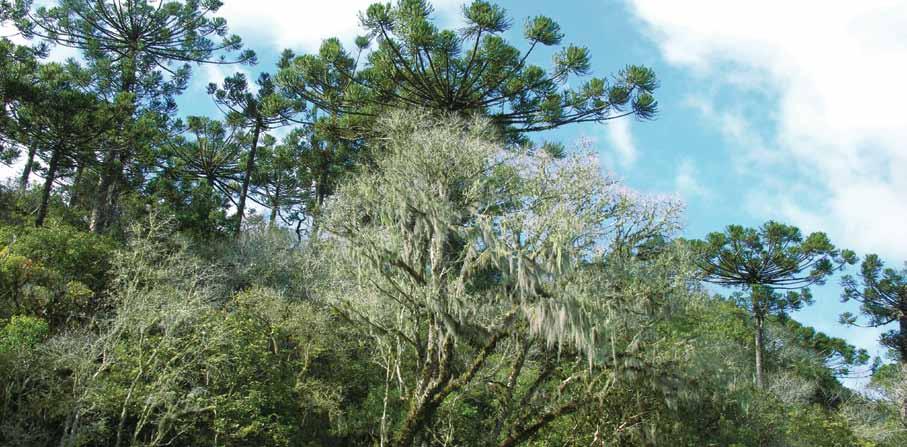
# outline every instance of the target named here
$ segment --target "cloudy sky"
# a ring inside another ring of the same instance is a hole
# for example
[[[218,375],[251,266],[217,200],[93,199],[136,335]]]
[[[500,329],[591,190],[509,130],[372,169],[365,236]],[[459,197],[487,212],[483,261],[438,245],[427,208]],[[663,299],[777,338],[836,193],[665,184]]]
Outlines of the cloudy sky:
[[[686,236],[698,237],[731,223],[757,225],[771,218],[792,223],[807,231],[826,231],[836,244],[863,253],[877,253],[894,266],[907,259],[907,115],[901,109],[907,99],[907,2],[879,0],[856,2],[799,1],[612,0],[557,2],[538,0],[500,0],[515,21],[510,40],[520,42],[522,22],[531,15],[547,15],[559,22],[569,42],[590,47],[595,75],[606,75],[630,63],[653,66],[661,81],[659,118],[653,122],[619,121],[610,124],[573,126],[545,136],[568,142],[593,141],[608,167],[636,189],[657,193],[677,193],[687,202]],[[261,64],[245,71],[271,70],[279,52],[286,47],[299,52],[315,51],[323,38],[336,36],[350,43],[358,31],[357,12],[367,7],[369,0],[226,0],[221,14],[260,56]],[[798,315],[800,320],[880,354],[876,339],[879,330],[843,328],[835,322],[842,308],[836,279],[816,292],[817,305]],[[236,70],[229,67],[200,67],[195,73],[193,92],[180,99],[183,113],[215,113],[201,86]],[[441,25],[457,26],[462,0],[435,0],[436,18]],[[535,62],[544,64],[549,55],[541,53]]]

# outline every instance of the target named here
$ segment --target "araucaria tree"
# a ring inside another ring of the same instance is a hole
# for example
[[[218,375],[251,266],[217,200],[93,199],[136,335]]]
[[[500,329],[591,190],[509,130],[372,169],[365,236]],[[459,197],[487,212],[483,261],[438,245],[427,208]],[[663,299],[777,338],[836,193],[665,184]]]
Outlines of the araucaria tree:
[[[842,283],[844,290],[842,294],[842,301],[854,300],[860,303],[860,313],[868,319],[866,326],[879,328],[896,322],[896,328],[882,334],[881,343],[895,352],[903,372],[907,370],[907,263],[903,269],[886,268],[882,260],[875,253],[866,256],[861,265],[861,270],[859,278],[848,275],[843,278]],[[856,316],[845,312],[840,318],[845,324],[858,325]],[[907,424],[907,395],[900,404],[902,420]]]
[[[252,188],[257,202],[269,208],[269,226],[273,227],[279,216],[284,223],[301,226],[305,209],[304,205],[311,200],[311,190],[307,187],[310,179],[304,170],[304,157],[312,149],[309,143],[309,134],[301,129],[296,129],[288,135],[278,144],[263,147],[259,162],[257,166]]]
[[[214,98],[217,105],[226,113],[228,122],[232,125],[244,128],[249,132],[248,139],[249,150],[246,155],[237,205],[235,234],[240,235],[250,185],[255,169],[257,152],[263,133],[275,128],[287,125],[292,117],[303,110],[304,103],[281,95],[269,74],[264,73],[259,76],[257,83],[257,91],[252,92],[244,74],[239,73],[225,79],[223,87],[219,88],[216,84],[209,84],[208,91]]]
[[[21,179],[21,185],[26,185],[36,156],[44,160],[47,167],[43,170],[44,182],[35,220],[36,226],[42,226],[47,215],[49,201],[53,186],[65,169],[72,168],[87,157],[86,153],[92,152],[94,146],[103,140],[112,120],[108,105],[94,96],[83,91],[79,85],[80,68],[74,65],[64,67],[57,64],[49,64],[41,67],[36,76],[38,83],[32,100],[16,109],[17,139],[22,145],[29,148],[29,155]]]
[[[553,425],[606,399],[625,373],[644,375],[659,344],[651,332],[661,304],[670,294],[685,290],[685,278],[643,272],[656,269],[654,260],[644,268],[609,244],[616,227],[630,228],[637,219],[643,235],[676,228],[676,207],[657,205],[661,219],[643,224],[625,189],[603,176],[589,154],[555,158],[542,151],[504,149],[493,142],[494,127],[485,121],[439,120],[412,111],[383,121],[386,152],[376,160],[375,170],[352,179],[326,206],[324,253],[333,279],[326,288],[329,301],[374,341],[386,379],[380,429],[381,445],[412,446],[443,438],[455,444],[505,446],[525,445]],[[460,406],[466,403],[495,412],[490,425],[481,429],[474,418],[460,415]],[[636,265],[634,274],[622,276],[630,264]]]
[[[757,228],[746,228],[736,225],[728,226],[724,232],[709,233],[704,241],[695,241],[694,245],[699,253],[699,263],[706,282],[742,289],[743,293],[738,295],[742,305],[750,311],[755,327],[755,366],[757,387],[764,388],[764,339],[766,318],[770,316],[783,316],[813,302],[810,286],[823,284],[829,275],[845,266],[857,262],[853,251],[836,249],[823,232],[810,233],[805,239],[798,228],[770,221]]]
[[[356,55],[347,52],[336,39],[326,40],[318,55],[302,55],[286,63],[279,77],[288,91],[327,112],[363,118],[366,122],[389,109],[419,107],[443,113],[464,115],[479,114],[487,116],[514,139],[523,133],[549,129],[572,123],[602,122],[621,116],[632,115],[644,120],[656,114],[657,103],[653,95],[658,83],[653,71],[641,66],[627,66],[611,78],[593,78],[581,83],[572,78],[590,74],[589,52],[585,47],[566,45],[555,52],[552,68],[547,70],[530,62],[536,48],[561,46],[564,36],[558,24],[548,17],[538,16],[526,21],[523,33],[528,48],[523,53],[501,37],[512,25],[504,9],[489,2],[477,0],[463,7],[465,26],[460,30],[441,30],[432,22],[432,6],[425,0],[400,0],[393,6],[389,3],[373,3],[360,17],[367,34],[356,40]],[[359,66],[359,55],[373,44],[364,67]]]
[[[868,318],[868,327],[882,327],[894,322],[898,324],[898,328],[888,332],[881,338],[884,345],[894,350],[902,364],[907,363],[907,266],[903,269],[886,268],[882,260],[875,253],[866,256],[861,265],[861,272],[859,278],[848,275],[842,279],[843,290],[842,301],[856,300],[861,304],[861,313]],[[857,324],[857,317],[849,313],[844,313],[841,320],[847,324]]]
[[[37,85],[37,73],[40,67],[37,56],[32,49],[17,45],[5,38],[0,38],[0,163],[10,164],[20,156],[23,148],[17,141],[20,129],[16,116],[17,109],[25,105],[32,104],[36,101]],[[27,147],[26,152],[26,159],[22,177],[20,177],[20,189],[24,189],[27,184],[36,151],[36,147]]]
[[[240,167],[241,149],[236,130],[225,126],[219,121],[197,116],[189,116],[186,121],[182,134],[172,139],[169,150],[172,155],[171,167],[189,178],[201,180],[214,191],[218,191],[232,200],[232,185],[239,177],[242,171]]]
[[[112,209],[116,206],[119,184],[123,182],[124,169],[139,149],[141,130],[135,128],[138,116],[146,112],[157,112],[165,116],[175,109],[174,96],[185,90],[190,73],[190,63],[224,63],[255,62],[254,52],[244,51],[232,59],[225,59],[224,52],[238,51],[243,47],[239,36],[228,35],[225,19],[211,16],[223,5],[220,0],[198,0],[178,1],[156,0],[58,0],[57,5],[50,8],[39,8],[30,18],[29,34],[45,38],[59,45],[81,50],[101,81],[99,87],[100,93],[115,96],[116,100],[128,106],[128,117],[124,117],[120,141],[110,144],[104,156],[98,191],[91,219],[92,231],[102,232],[110,222]]]

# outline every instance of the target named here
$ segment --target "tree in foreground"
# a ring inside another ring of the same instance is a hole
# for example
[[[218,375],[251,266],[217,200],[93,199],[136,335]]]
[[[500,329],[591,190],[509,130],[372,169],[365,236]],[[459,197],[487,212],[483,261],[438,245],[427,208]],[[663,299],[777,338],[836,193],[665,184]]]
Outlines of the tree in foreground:
[[[287,61],[279,77],[288,91],[328,113],[359,117],[369,122],[389,109],[424,108],[445,114],[485,114],[515,139],[523,132],[541,131],[572,123],[601,122],[630,114],[644,120],[653,117],[658,107],[652,92],[658,87],[654,73],[644,66],[628,66],[610,78],[593,78],[581,83],[573,79],[591,73],[588,48],[570,44],[562,46],[564,36],[558,24],[548,17],[536,16],[526,21],[523,33],[528,48],[523,53],[502,37],[513,25],[503,8],[486,1],[473,1],[463,8],[465,25],[461,30],[441,30],[433,22],[433,9],[427,0],[400,0],[393,6],[389,3],[374,3],[359,17],[367,35],[356,40],[356,55],[351,54],[335,39],[326,40],[317,55],[303,55]],[[530,63],[534,51],[542,47],[557,47],[550,70]],[[359,66],[360,54],[374,44],[363,68]],[[367,128],[352,131],[354,136]]]
[[[842,301],[854,300],[860,303],[860,313],[868,319],[867,327],[882,327],[893,323],[897,324],[896,328],[882,334],[881,343],[892,349],[903,371],[907,371],[907,265],[904,269],[898,270],[886,266],[877,254],[870,254],[862,261],[859,279],[849,275],[843,278],[842,283],[844,290],[842,294]],[[856,316],[845,312],[840,318],[845,324],[858,325]],[[907,395],[900,403],[902,420],[907,424]]]
[[[759,388],[764,388],[764,350],[765,320],[770,316],[782,317],[813,302],[810,286],[823,284],[829,275],[845,266],[857,262],[853,251],[836,249],[823,232],[810,233],[805,239],[799,229],[795,227],[770,221],[757,228],[746,228],[736,225],[728,226],[724,232],[709,233],[704,241],[697,241],[693,244],[699,253],[699,262],[705,281],[724,286],[741,289],[743,293],[737,295],[742,306],[749,310],[755,325],[755,349],[756,383]]]
[[[675,263],[662,260],[639,263],[608,244],[615,228],[630,228],[636,220],[643,234],[659,227],[662,235],[676,228],[676,208],[656,201],[646,205],[661,219],[646,220],[624,188],[601,176],[598,165],[582,155],[556,159],[543,151],[507,150],[489,142],[495,131],[486,121],[437,120],[410,111],[384,121],[388,153],[377,160],[376,170],[356,177],[329,202],[324,231],[329,233],[324,248],[332,278],[325,294],[338,311],[373,339],[386,375],[382,415],[379,421],[381,444],[412,446],[438,437],[456,443],[506,446],[523,445],[535,439],[554,422],[582,412],[614,395],[622,377],[646,377],[656,352],[668,351],[652,333],[652,324],[660,315],[660,304],[671,295],[686,292],[684,278],[666,272]],[[490,410],[494,415],[486,427],[479,416]]]

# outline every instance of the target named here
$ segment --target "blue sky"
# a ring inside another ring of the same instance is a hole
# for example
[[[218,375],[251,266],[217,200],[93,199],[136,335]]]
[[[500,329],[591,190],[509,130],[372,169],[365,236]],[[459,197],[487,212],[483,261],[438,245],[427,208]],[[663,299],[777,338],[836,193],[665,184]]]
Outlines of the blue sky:
[[[589,47],[595,75],[610,74],[630,63],[651,66],[661,79],[659,118],[650,122],[623,120],[604,125],[584,124],[562,129],[543,136],[570,144],[583,140],[594,143],[606,166],[633,188],[652,194],[678,194],[687,204],[684,235],[697,238],[732,223],[755,226],[771,218],[796,225],[805,231],[826,231],[837,245],[865,253],[879,253],[890,265],[899,266],[907,259],[907,162],[907,115],[900,109],[907,99],[907,3],[884,0],[860,2],[781,1],[741,2],[693,0],[590,0],[584,1],[500,0],[515,21],[510,41],[521,44],[521,24],[530,16],[547,15],[559,22],[568,42]],[[240,67],[249,74],[272,69],[280,50],[288,47],[299,53],[316,50],[322,38],[336,36],[349,43],[359,30],[356,13],[368,6],[369,0],[226,0],[221,15],[261,58],[258,67]],[[839,313],[856,307],[840,304],[837,278],[815,291],[816,305],[797,314],[796,318],[823,331],[844,338],[876,355],[882,353],[876,341],[880,330],[841,327],[836,321]],[[197,67],[190,92],[180,99],[181,114],[217,114],[203,88],[210,81],[218,81],[238,67]],[[435,0],[438,23],[457,26],[462,0]],[[551,53],[539,52],[534,62],[545,65]]]

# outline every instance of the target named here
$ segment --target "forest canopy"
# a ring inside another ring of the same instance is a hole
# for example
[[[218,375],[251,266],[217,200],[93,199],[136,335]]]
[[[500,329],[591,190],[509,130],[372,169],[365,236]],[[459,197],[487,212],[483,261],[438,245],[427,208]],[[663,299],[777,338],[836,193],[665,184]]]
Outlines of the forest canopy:
[[[512,18],[502,6],[479,0],[463,5],[461,27],[442,29],[427,0],[375,3],[359,13],[362,34],[349,49],[330,35],[314,53],[289,48],[254,77],[241,70],[260,61],[220,15],[218,0],[57,0],[42,2],[0,0],[0,21],[19,35],[0,38],[0,162],[17,169],[0,192],[0,445],[121,446],[626,446],[902,446],[907,438],[907,271],[836,245],[821,231],[805,234],[793,225],[772,221],[755,228],[732,224],[695,240],[684,232],[685,205],[674,197],[638,192],[603,167],[596,149],[542,140],[546,130],[583,123],[657,120],[659,79],[650,67],[625,63],[610,73],[593,73],[589,48],[565,42],[569,33],[550,17]],[[859,302],[861,315],[843,314],[841,323],[890,328],[881,341],[891,354],[883,359],[796,320],[796,311],[813,304],[812,287],[838,282],[842,299]],[[193,88],[193,68],[213,63],[230,73],[198,92],[213,105],[211,116],[182,114],[176,100]],[[46,58],[54,47],[73,48],[79,56],[60,63]],[[845,378],[868,380],[865,391],[844,387]],[[546,66],[538,52],[554,55]]]

